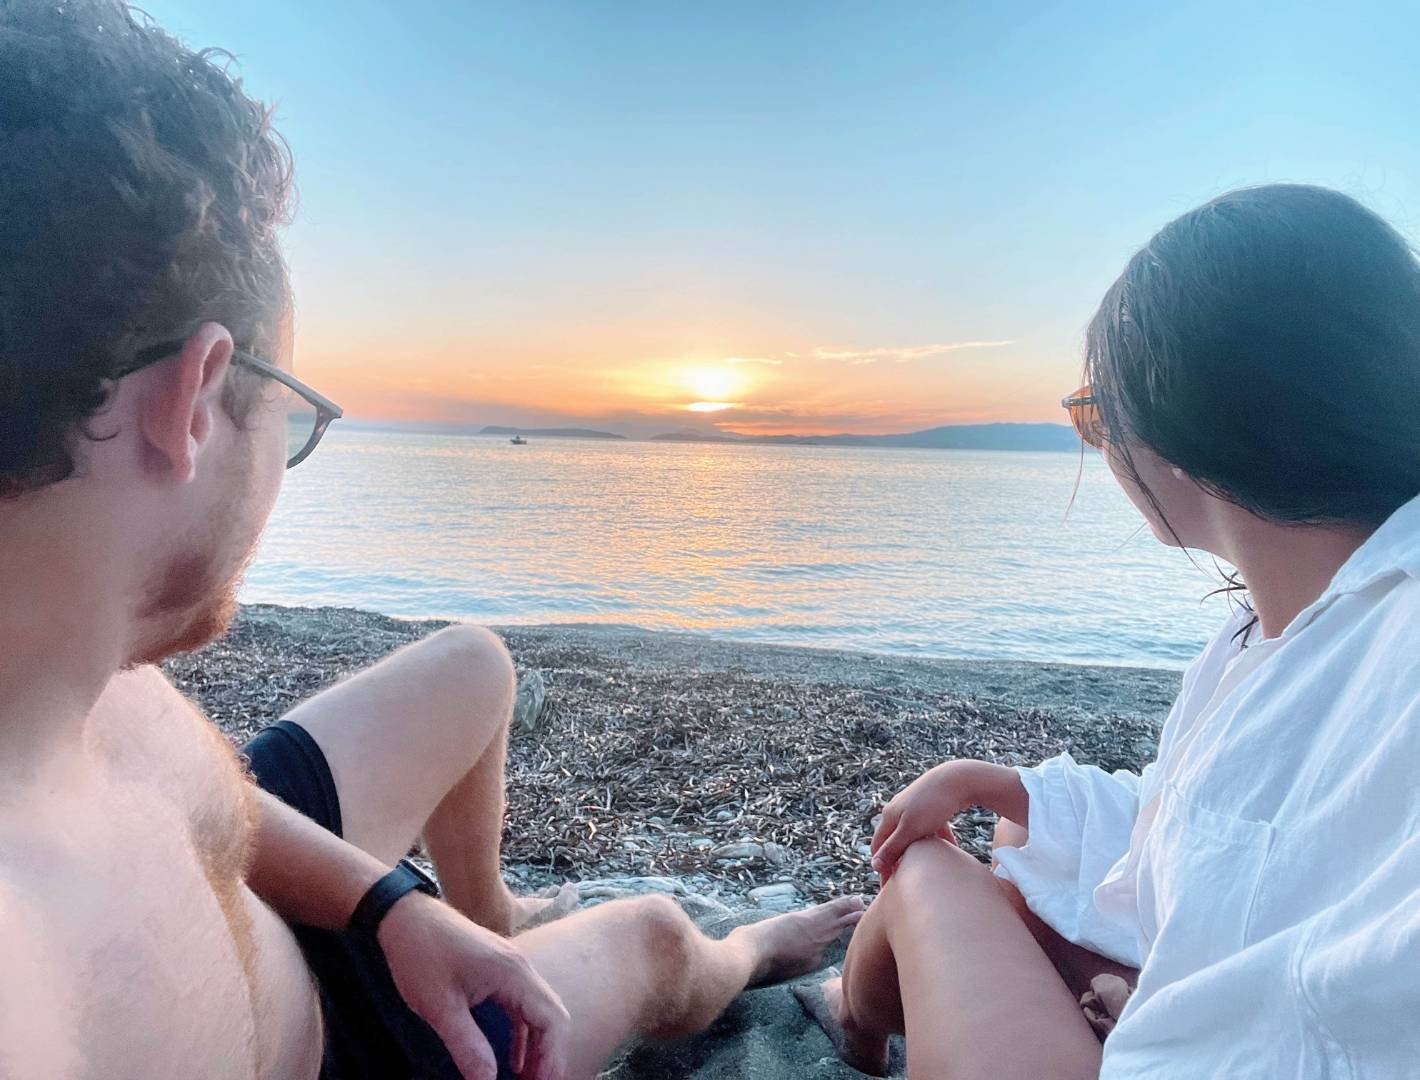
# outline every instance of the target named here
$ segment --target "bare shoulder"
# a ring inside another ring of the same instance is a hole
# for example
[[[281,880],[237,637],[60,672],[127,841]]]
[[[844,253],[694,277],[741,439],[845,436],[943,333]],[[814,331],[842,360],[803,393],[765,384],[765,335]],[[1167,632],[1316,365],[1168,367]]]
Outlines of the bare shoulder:
[[[204,863],[223,878],[235,881],[243,876],[250,856],[255,803],[241,763],[229,740],[154,666],[116,674],[91,714],[87,730],[90,744],[114,779],[148,803],[152,815],[170,811],[181,822]]]
[[[116,774],[170,785],[169,793],[187,808],[205,802],[215,788],[225,789],[239,782],[241,772],[233,747],[211,721],[156,668],[149,666],[119,673],[113,677],[90,715],[88,727],[90,745],[104,757]]]
[[[172,683],[158,667],[145,666],[120,672],[112,677],[90,715],[90,728],[110,741],[158,731],[169,731],[174,724],[186,727],[194,721],[205,721],[200,712]]]
[[[44,915],[45,907],[35,896],[20,889],[0,871],[0,969],[5,975],[0,981],[0,1080],[18,1080],[41,1076],[64,1080],[80,1077],[85,1059],[75,973],[62,936]]]

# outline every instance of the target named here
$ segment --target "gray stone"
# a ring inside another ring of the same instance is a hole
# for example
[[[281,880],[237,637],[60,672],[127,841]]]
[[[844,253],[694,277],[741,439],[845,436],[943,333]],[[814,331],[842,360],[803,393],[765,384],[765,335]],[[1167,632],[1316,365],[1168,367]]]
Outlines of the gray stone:
[[[536,670],[531,670],[525,674],[519,684],[517,691],[514,718],[514,730],[523,733],[530,733],[537,730],[546,714],[548,703],[546,684],[542,674]]]
[[[753,842],[742,842],[723,845],[717,848],[712,852],[713,858],[718,861],[753,860],[763,857],[764,849],[761,844]]]
[[[758,907],[779,911],[789,911],[798,905],[799,891],[793,883],[784,882],[759,887],[749,890],[748,899]]]
[[[624,877],[600,879],[578,882],[580,895],[585,899],[607,899],[658,893],[663,895],[680,896],[688,895],[689,891],[681,881],[665,877],[648,876],[644,877]]]
[[[783,846],[773,842],[766,842],[763,846],[764,858],[773,866],[781,866],[788,860],[788,850]]]
[[[735,921],[738,916],[735,911],[715,898],[700,893],[689,893],[676,898],[688,915],[704,929],[711,929],[717,926]]]

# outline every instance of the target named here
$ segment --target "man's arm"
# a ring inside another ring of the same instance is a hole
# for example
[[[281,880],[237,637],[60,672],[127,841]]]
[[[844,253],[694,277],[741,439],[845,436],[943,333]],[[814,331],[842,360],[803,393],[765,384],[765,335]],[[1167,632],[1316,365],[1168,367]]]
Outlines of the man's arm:
[[[333,834],[267,792],[253,785],[257,809],[253,860],[247,876],[248,886],[285,920],[327,930],[344,930],[360,899],[390,868],[368,853]]]
[[[518,1031],[513,1069],[532,1080],[557,1080],[564,1075],[565,1046],[570,1020],[559,998],[512,943],[470,921],[443,902],[414,891],[397,901],[380,924],[376,935],[395,982],[406,1003],[434,1029],[467,1079],[493,1078],[498,1071],[490,1048],[469,1009],[491,999],[507,1010]],[[338,837],[259,788],[255,789],[258,817],[248,885],[285,920],[324,929],[343,931],[361,898],[390,868],[368,853]]]

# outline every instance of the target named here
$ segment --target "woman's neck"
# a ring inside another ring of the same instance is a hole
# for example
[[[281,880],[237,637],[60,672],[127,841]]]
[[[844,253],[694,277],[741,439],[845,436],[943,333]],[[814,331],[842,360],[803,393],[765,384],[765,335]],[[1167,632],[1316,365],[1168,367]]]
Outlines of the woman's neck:
[[[1224,527],[1218,554],[1237,567],[1256,611],[1264,639],[1279,636],[1297,615],[1321,596],[1340,568],[1369,536],[1368,530],[1310,526],[1286,526],[1264,521],[1241,510]]]

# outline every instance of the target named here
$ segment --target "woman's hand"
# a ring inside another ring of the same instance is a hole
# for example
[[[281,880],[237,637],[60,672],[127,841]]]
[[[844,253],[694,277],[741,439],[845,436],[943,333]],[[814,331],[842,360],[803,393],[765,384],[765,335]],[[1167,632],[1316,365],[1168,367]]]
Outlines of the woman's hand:
[[[951,818],[971,804],[962,790],[953,766],[961,763],[949,762],[938,766],[921,775],[885,806],[870,846],[873,867],[886,883],[908,846],[920,839],[937,836],[955,842],[950,826]]]
[[[560,999],[512,943],[470,921],[444,902],[413,892],[396,902],[380,925],[377,936],[396,985],[409,1007],[426,1021],[440,1037],[466,1080],[494,1080],[498,1070],[491,1047],[470,1013],[472,1008],[490,999],[506,1011],[513,1024],[512,1070],[526,1080],[564,1080],[571,1020]]]
[[[1014,769],[973,760],[955,760],[937,766],[920,776],[886,805],[870,846],[873,867],[886,883],[908,846],[921,839],[937,836],[956,843],[949,821],[957,814],[973,805],[982,805],[1014,820],[1026,821],[1028,797]]]

